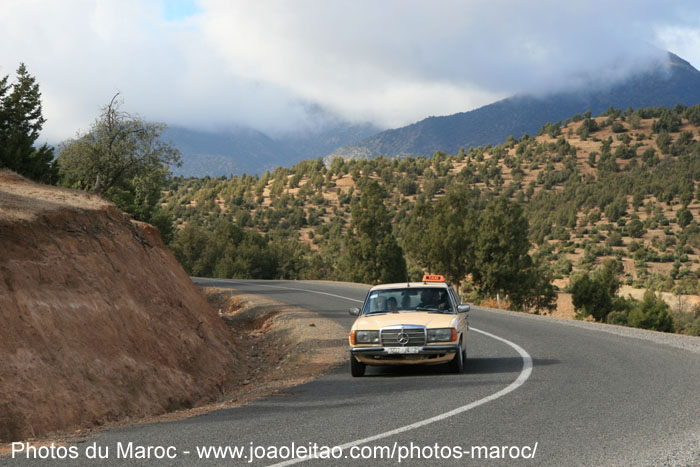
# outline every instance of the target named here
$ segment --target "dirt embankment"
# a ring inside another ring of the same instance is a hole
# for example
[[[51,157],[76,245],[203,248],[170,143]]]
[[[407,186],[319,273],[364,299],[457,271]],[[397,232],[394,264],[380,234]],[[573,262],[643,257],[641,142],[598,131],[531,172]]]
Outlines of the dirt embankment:
[[[258,398],[278,394],[280,390],[304,383],[347,361],[347,329],[336,322],[304,309],[277,302],[262,296],[243,294],[234,290],[208,287],[203,289],[209,301],[213,304],[224,321],[237,333],[241,355],[245,358],[240,362],[246,373],[241,386],[227,394],[218,406],[223,407],[239,406]],[[204,411],[219,407],[203,407]]]
[[[195,287],[151,226],[133,222],[112,204],[85,193],[31,183],[11,172],[0,170],[0,356],[0,441],[10,441],[77,427],[98,426],[110,421],[158,414],[215,400],[239,385],[247,370],[237,363],[243,358],[235,336]]]

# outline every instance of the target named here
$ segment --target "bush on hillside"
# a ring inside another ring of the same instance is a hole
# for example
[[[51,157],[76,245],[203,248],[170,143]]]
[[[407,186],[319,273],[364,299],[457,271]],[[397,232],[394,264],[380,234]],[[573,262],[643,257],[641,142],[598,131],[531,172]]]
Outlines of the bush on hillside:
[[[647,290],[644,295],[643,300],[636,305],[629,313],[628,324],[633,327],[655,330],[665,332],[674,332],[674,326],[669,311],[669,305],[659,297],[651,290]]]

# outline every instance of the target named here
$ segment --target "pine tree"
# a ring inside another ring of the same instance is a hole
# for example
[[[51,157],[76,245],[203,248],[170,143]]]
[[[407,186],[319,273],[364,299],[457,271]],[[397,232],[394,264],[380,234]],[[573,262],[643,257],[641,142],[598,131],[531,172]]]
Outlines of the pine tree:
[[[362,188],[360,199],[354,203],[351,213],[352,219],[344,240],[345,250],[340,265],[341,273],[344,278],[356,282],[373,284],[377,283],[398,282],[406,280],[406,265],[402,251],[395,238],[392,231],[391,218],[383,201],[385,193],[381,186],[374,179],[366,182]]]
[[[9,84],[7,75],[0,80],[0,168],[8,168],[31,179],[48,183],[55,183],[58,177],[58,173],[54,158],[54,149],[44,144],[36,149],[35,144],[45,121],[42,115],[41,94],[35,78],[29,74],[24,64],[20,64],[16,73],[16,80],[15,84]]]
[[[516,308],[520,308],[525,304],[530,293],[528,277],[532,267],[532,260],[528,253],[530,246],[528,238],[529,225],[520,205],[510,202],[503,197],[497,197],[489,203],[480,218],[480,223],[476,240],[474,269],[471,271],[474,282],[479,285],[488,296],[494,296],[500,294],[508,295],[512,304]]]
[[[524,300],[525,305],[533,308],[535,314],[539,314],[541,310],[547,310],[551,311],[557,308],[557,295],[552,281],[553,277],[551,270],[545,259],[541,257],[534,259],[527,282],[528,287],[526,288],[527,294]]]
[[[444,275],[457,285],[464,279],[474,263],[474,242],[475,226],[478,225],[476,205],[479,197],[460,184],[449,189],[445,196],[435,203],[423,204],[416,207],[412,219],[405,232],[404,243],[411,257],[428,272]]]

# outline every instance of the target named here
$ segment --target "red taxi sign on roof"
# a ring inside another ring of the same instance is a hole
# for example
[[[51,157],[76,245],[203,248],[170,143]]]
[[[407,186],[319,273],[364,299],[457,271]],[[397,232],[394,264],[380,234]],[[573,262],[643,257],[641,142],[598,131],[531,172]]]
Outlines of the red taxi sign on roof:
[[[427,274],[423,276],[423,282],[445,282],[445,279],[443,275],[429,274]]]

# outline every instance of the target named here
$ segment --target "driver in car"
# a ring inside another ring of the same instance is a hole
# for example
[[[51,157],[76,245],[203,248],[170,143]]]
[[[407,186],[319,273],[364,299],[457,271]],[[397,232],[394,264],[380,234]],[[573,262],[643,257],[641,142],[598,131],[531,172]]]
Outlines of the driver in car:
[[[437,308],[438,304],[436,291],[432,289],[426,289],[421,292],[421,300],[418,306],[420,308]]]
[[[446,294],[441,295],[439,291],[434,289],[426,289],[421,292],[421,301],[418,307],[421,308],[434,309],[445,310],[450,308],[449,305]]]

